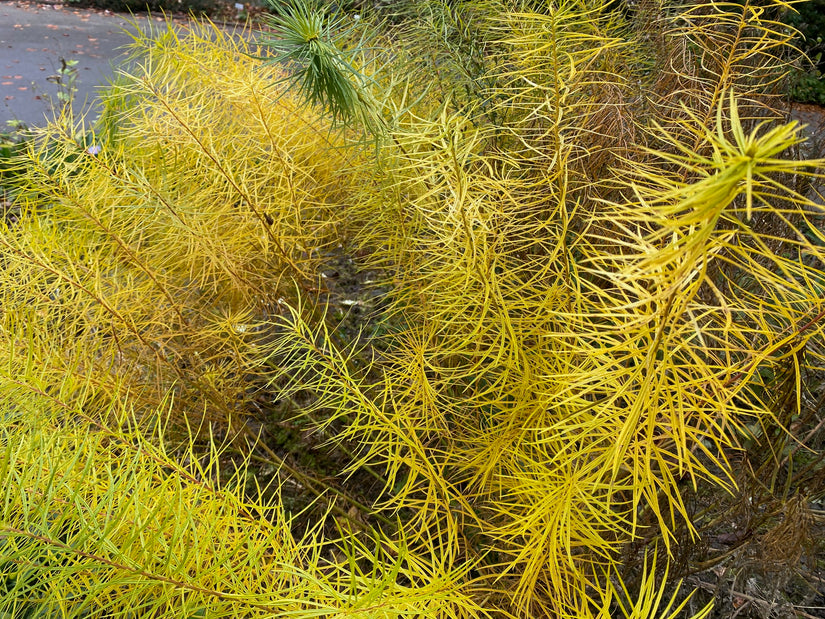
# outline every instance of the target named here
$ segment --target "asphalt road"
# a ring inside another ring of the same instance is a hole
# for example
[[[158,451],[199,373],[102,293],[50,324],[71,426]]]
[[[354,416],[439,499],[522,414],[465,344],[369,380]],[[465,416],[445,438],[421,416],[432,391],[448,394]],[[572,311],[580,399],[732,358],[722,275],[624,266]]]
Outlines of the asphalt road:
[[[123,56],[123,48],[132,40],[126,30],[136,31],[131,17],[102,11],[73,9],[60,4],[42,4],[0,1],[0,132],[6,129],[7,121],[21,121],[30,126],[42,125],[47,117],[53,115],[52,106],[58,104],[58,86],[54,82],[62,65],[62,60],[77,61],[75,109],[94,100],[96,90],[111,78],[114,66]],[[138,19],[139,28],[148,25],[147,17]]]

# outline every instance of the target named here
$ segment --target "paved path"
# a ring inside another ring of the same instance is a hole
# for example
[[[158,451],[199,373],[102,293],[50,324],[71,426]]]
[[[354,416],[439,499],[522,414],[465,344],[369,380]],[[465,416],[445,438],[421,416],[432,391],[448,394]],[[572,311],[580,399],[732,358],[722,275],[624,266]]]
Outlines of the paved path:
[[[58,89],[53,80],[61,66],[61,59],[77,61],[76,103],[92,101],[99,84],[105,84],[112,74],[112,67],[123,54],[122,48],[132,40],[126,30],[136,31],[130,17],[103,11],[73,9],[59,4],[38,4],[26,2],[11,2],[0,0],[0,132],[4,131],[8,120],[20,120],[29,125],[40,125],[50,113],[50,99],[56,102]],[[142,17],[138,23],[146,24],[148,18]]]

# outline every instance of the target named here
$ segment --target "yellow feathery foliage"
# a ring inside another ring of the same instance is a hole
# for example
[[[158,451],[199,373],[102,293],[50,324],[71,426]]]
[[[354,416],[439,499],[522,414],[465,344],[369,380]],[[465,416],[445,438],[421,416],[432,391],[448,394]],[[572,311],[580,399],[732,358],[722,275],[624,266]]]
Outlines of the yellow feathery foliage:
[[[449,537],[448,518],[465,528],[452,542],[465,551],[493,548],[481,569],[524,616],[590,617],[605,567],[615,563],[628,539],[659,538],[670,552],[677,528],[693,529],[681,489],[706,484],[733,487],[729,460],[747,423],[775,415],[748,387],[760,370],[795,360],[797,400],[802,392],[801,375],[822,366],[818,352],[805,353],[807,343],[821,339],[823,255],[820,240],[810,237],[822,210],[815,200],[782,184],[816,174],[821,161],[797,162],[782,155],[799,141],[796,126],[753,126],[752,119],[774,114],[759,102],[781,74],[789,37],[763,16],[776,7],[715,3],[650,11],[658,16],[642,41],[629,39],[616,23],[580,2],[557,2],[538,12],[502,11],[490,27],[496,79],[490,92],[503,123],[490,127],[488,111],[444,105],[438,117],[402,117],[385,154],[388,161],[377,200],[371,187],[357,203],[365,220],[363,242],[375,250],[377,262],[395,267],[397,309],[403,326],[380,385],[384,408],[355,421],[345,436],[374,437],[364,461],[406,462],[411,468],[403,484],[395,484],[387,505],[414,509],[423,521]],[[672,112],[661,80],[685,79],[677,69],[649,71],[655,58],[629,59],[654,44],[678,46],[692,39],[708,72],[684,87],[692,90]],[[740,92],[751,111],[746,118],[739,111]],[[639,90],[630,78],[645,80],[652,88]]]
[[[322,539],[323,521],[297,539],[290,530],[290,521],[277,502],[251,501],[244,496],[249,470],[246,462],[234,462],[230,471],[221,470],[223,449],[212,442],[205,454],[186,446],[177,448],[162,439],[174,402],[170,400],[153,416],[137,422],[131,411],[111,401],[108,423],[88,416],[84,402],[65,402],[40,375],[19,368],[16,390],[3,385],[4,418],[0,421],[0,477],[4,489],[0,503],[0,608],[7,617],[370,617],[393,618],[421,616],[458,618],[479,616],[479,609],[467,592],[461,568],[442,572],[443,566],[378,533],[366,541],[342,530],[340,539]]]
[[[93,132],[65,121],[40,131],[17,166],[27,170],[15,189],[22,216],[0,234],[2,312],[0,388],[0,472],[6,488],[0,525],[0,611],[12,616],[302,617],[645,617],[709,616],[673,585],[671,560],[699,533],[687,496],[703,488],[734,492],[741,475],[734,465],[746,442],[801,417],[809,397],[802,377],[823,373],[825,258],[820,183],[822,162],[793,159],[800,127],[776,121],[773,95],[786,65],[790,35],[778,25],[780,0],[675,4],[643,0],[622,14],[591,0],[453,3],[411,1],[404,6],[424,20],[385,26],[389,51],[325,40],[325,74],[304,83],[347,85],[333,108],[320,90],[302,93],[314,107],[285,89],[284,71],[311,71],[313,37],[330,35],[324,17],[302,9],[281,21],[284,51],[300,66],[273,67],[239,39],[209,27],[136,40],[135,57],[104,99],[104,114]],[[256,395],[288,401],[347,457],[338,482],[291,467],[252,428],[273,420],[251,415]],[[339,248],[379,273],[389,308],[363,320],[356,335],[330,320],[334,294],[322,288],[319,268]],[[330,517],[304,531],[258,485],[254,463],[275,464]],[[366,473],[382,485],[372,493],[340,490]],[[373,150],[354,137],[377,126]]]
[[[124,71],[104,101],[106,131],[87,135],[80,126],[54,124],[39,132],[25,156],[26,174],[18,201],[23,214],[19,222],[0,237],[5,355],[32,355],[32,362],[59,380],[73,372],[96,384],[101,394],[127,397],[136,409],[154,410],[170,391],[175,392],[177,421],[226,420],[243,415],[257,376],[266,375],[263,323],[296,288],[313,289],[317,259],[322,251],[345,234],[336,211],[347,187],[345,154],[337,155],[327,126],[271,85],[280,76],[246,57],[242,42],[209,27],[182,40],[171,30],[156,40],[144,39],[134,53],[141,59],[130,73]]]

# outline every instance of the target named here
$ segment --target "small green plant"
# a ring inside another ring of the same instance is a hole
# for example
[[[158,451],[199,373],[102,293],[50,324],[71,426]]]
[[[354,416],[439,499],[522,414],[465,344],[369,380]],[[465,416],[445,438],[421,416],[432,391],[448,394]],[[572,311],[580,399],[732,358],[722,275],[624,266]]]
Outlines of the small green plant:
[[[357,35],[366,33],[357,19],[341,13],[332,14],[303,4],[275,3],[272,8],[278,12],[263,19],[276,35],[261,35],[258,43],[274,52],[274,57],[268,58],[267,63],[289,67],[291,75],[285,78],[309,106],[319,105],[328,113],[334,124],[359,122],[373,133],[380,130],[381,120],[377,112],[375,102],[369,99],[368,77],[354,67],[361,52]],[[342,45],[346,42],[349,47],[345,52]]]
[[[69,106],[74,99],[77,89],[76,83],[77,79],[77,60],[67,60],[61,57],[60,60],[61,65],[58,69],[56,74],[45,79],[57,85],[58,90],[56,96],[61,109]]]

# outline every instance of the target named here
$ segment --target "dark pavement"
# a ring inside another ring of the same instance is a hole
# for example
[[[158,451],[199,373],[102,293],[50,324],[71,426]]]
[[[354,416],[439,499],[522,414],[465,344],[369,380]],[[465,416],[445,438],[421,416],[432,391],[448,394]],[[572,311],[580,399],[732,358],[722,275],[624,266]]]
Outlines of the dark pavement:
[[[79,110],[84,103],[92,101],[100,84],[105,84],[111,77],[114,67],[122,57],[123,49],[132,39],[124,29],[135,31],[132,17],[102,11],[74,9],[60,4],[42,4],[0,1],[0,132],[8,129],[7,120],[19,120],[31,126],[43,124],[47,116],[52,116],[52,105],[59,105],[58,86],[54,82],[62,65],[61,59],[76,62],[76,81],[75,110]],[[138,18],[138,23],[146,27],[149,17]],[[153,22],[162,18],[151,18]]]

